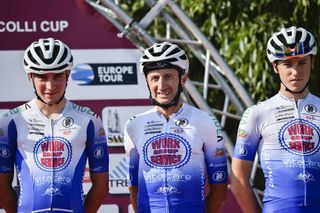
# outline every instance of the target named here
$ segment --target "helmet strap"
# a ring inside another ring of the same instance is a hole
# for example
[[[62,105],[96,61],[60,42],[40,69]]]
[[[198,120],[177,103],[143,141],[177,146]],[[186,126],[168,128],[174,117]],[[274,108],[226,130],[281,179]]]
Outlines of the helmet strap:
[[[65,91],[59,100],[54,104],[49,104],[44,101],[38,94],[36,90],[34,92],[36,96],[36,98],[45,104],[49,106],[57,105],[64,99],[65,93]]]
[[[302,87],[304,88],[298,91],[294,91],[290,90],[280,79],[281,83],[285,86],[285,91],[292,93],[297,94],[304,92],[304,91],[307,87],[309,83],[308,81],[304,87]]]

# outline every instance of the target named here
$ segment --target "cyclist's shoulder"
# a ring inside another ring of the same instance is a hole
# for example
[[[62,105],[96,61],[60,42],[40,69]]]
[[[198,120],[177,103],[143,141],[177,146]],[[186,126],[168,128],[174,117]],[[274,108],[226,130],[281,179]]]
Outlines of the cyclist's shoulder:
[[[194,120],[195,122],[199,121],[203,121],[208,120],[206,121],[211,121],[214,116],[208,112],[191,105],[187,103],[184,103],[179,111],[177,112],[176,116],[181,118],[182,117],[186,119]]]
[[[249,112],[254,113],[260,114],[259,113],[263,114],[275,107],[279,106],[283,104],[279,98],[277,93],[277,95],[272,96],[272,97],[265,100],[259,101],[255,104],[251,106],[246,109],[247,113]]]
[[[315,95],[311,93],[309,93],[309,95],[307,97],[307,102],[310,102],[312,105],[312,103],[316,104],[320,103],[320,97]]]
[[[80,105],[71,101],[68,101],[67,104],[67,113],[72,113],[70,112],[77,114],[77,117],[83,119],[87,118],[88,119],[93,120],[100,119],[100,118],[96,112],[91,109],[91,108],[86,106]]]
[[[157,111],[155,107],[153,108],[152,108],[148,110],[141,113],[136,114],[132,116],[127,120],[127,124],[137,124],[145,121],[146,120],[154,120],[157,113]]]
[[[270,98],[262,101],[257,102],[256,104],[249,107],[243,112],[241,120],[247,120],[262,121],[268,118],[272,112],[273,109],[279,107],[277,106],[281,106],[281,102],[280,104],[278,99],[277,101],[277,96],[274,96]],[[248,122],[244,122],[242,123],[246,123]]]
[[[1,115],[0,119],[3,120],[10,120],[20,116],[23,114],[30,112],[32,108],[32,106],[31,102],[27,102],[25,103],[20,105],[14,108],[7,110]]]

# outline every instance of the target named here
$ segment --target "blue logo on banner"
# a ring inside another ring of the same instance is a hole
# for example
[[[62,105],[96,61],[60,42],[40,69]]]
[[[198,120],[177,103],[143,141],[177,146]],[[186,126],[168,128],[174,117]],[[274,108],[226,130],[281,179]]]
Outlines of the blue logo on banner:
[[[93,81],[94,77],[94,72],[91,66],[87,64],[78,64],[72,69],[71,78],[76,81],[79,81],[79,84],[82,85],[87,85],[91,83]]]
[[[132,85],[137,84],[137,67],[136,63],[99,63],[95,64],[91,63],[92,64],[78,64],[72,69],[71,76],[72,79],[79,82],[78,85]]]

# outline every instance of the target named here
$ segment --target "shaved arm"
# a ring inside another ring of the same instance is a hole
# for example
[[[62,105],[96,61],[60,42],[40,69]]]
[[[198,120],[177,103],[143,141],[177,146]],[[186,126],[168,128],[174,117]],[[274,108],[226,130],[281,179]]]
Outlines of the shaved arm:
[[[6,213],[16,213],[17,211],[17,199],[16,194],[13,188],[12,187],[13,173],[0,173],[0,202],[4,209],[5,209]]]
[[[227,198],[227,184],[210,184],[210,191],[206,199],[206,212],[209,213],[213,213],[217,212],[218,213],[224,204]]]
[[[133,186],[129,186],[130,198],[132,205],[133,208],[135,213],[139,212],[138,211],[138,204],[137,200],[138,194],[138,186],[131,185]]]
[[[92,182],[92,186],[87,195],[85,199],[84,205],[85,211],[87,213],[93,213],[97,212],[100,207],[100,206],[104,199],[107,195],[108,191],[108,174],[109,173],[106,172],[102,173],[95,173],[90,175],[91,180]]]
[[[256,213],[261,212],[261,208],[257,200],[253,190],[250,183],[250,177],[253,165],[252,161],[241,160],[233,157],[232,162],[231,187],[231,189],[242,210],[245,212]]]

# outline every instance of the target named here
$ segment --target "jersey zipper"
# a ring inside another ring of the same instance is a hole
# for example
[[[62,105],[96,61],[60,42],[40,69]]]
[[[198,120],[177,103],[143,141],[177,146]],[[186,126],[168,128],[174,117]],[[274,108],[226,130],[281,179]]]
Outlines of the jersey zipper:
[[[52,119],[50,119],[51,132],[51,136],[50,138],[52,143],[53,143],[54,137],[54,120]],[[53,182],[54,178],[54,169],[52,169],[52,174],[51,172],[52,177],[52,181],[50,185],[51,185],[51,188],[55,187],[54,186],[54,180]],[[53,207],[53,196],[51,196],[51,201],[50,208],[52,212],[54,208]]]
[[[169,205],[168,194],[169,193],[165,193],[166,208],[166,212],[165,210],[166,213],[170,213]],[[167,171],[165,168],[165,187],[168,187],[167,178]]]
[[[164,192],[165,198],[165,213],[170,213],[169,203],[168,194],[169,193]],[[163,117],[165,120],[165,133],[169,132],[168,131],[168,129],[167,129],[169,125],[168,124],[170,120],[171,119],[167,120],[163,115]],[[165,180],[164,187],[168,187],[167,174],[167,169],[164,170],[165,176]]]
[[[306,206],[307,206],[307,182],[302,178],[303,183],[304,187],[304,192],[303,205]],[[303,166],[302,166],[303,174],[307,173],[306,172],[305,161],[304,149],[303,148],[301,159],[302,157],[302,165],[305,165]],[[300,107],[301,103],[300,102],[302,101],[298,100],[296,104],[297,113],[298,115],[298,119],[301,119],[300,112]]]

